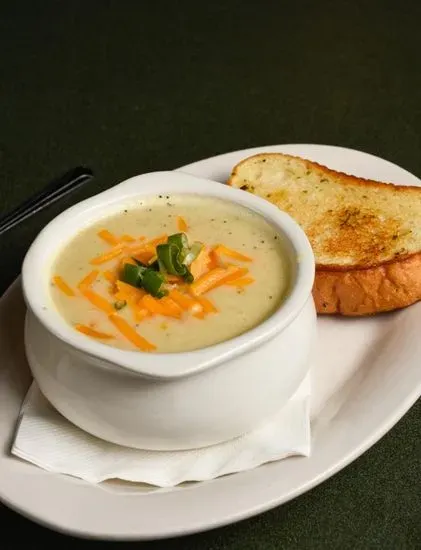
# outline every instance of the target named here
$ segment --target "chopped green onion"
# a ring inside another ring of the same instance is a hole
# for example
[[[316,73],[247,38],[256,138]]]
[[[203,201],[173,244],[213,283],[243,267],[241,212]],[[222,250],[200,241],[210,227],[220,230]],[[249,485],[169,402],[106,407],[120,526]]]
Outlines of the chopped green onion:
[[[176,275],[182,277],[189,283],[193,282],[194,278],[187,266],[180,261],[180,251],[175,245],[171,243],[159,245],[157,247],[158,262],[161,270],[165,273]]]
[[[126,283],[137,288],[144,288],[147,292],[155,297],[160,298],[167,294],[167,291],[163,288],[164,280],[163,276],[158,272],[148,267],[141,265],[125,264],[122,275],[122,280]]]
[[[180,250],[175,244],[171,243],[163,244],[157,246],[157,254],[159,263],[161,268],[167,273],[174,275],[182,276],[185,274],[186,270],[185,266],[181,263],[179,258],[180,254]]]
[[[178,233],[169,236],[166,244],[157,245],[157,252],[159,269],[165,273],[180,276],[184,278],[189,283],[193,282],[194,278],[188,267],[198,255],[203,246],[202,243],[196,242],[189,248],[188,238],[185,233]]]
[[[176,234],[170,235],[167,240],[168,245],[169,244],[174,244],[178,249],[181,252],[189,246],[188,239],[185,233],[178,233]]]
[[[126,263],[123,268],[122,277],[123,282],[135,287],[140,287],[141,283],[142,275],[146,268],[142,266],[130,264]]]
[[[163,288],[164,280],[163,276],[159,273],[150,269],[146,269],[143,274],[142,281],[142,285],[145,290],[154,297],[161,298],[169,292]]]
[[[203,246],[201,242],[195,242],[187,251],[183,259],[183,264],[187,266],[191,265],[192,262],[196,259],[200,252]]]
[[[153,262],[153,263],[148,266],[148,268],[153,270],[154,271],[159,271],[160,269],[160,267],[158,259]]]
[[[185,272],[184,278],[186,281],[186,282],[190,284],[191,283],[194,281],[194,278],[192,274],[188,268],[186,266],[186,274]]]
[[[123,269],[122,280],[128,284],[138,288],[143,288],[150,294],[155,297],[161,298],[168,293],[164,286],[165,280],[161,272],[182,277],[189,283],[193,282],[194,278],[188,267],[191,263],[198,255],[202,247],[202,243],[194,243],[190,248],[187,237],[184,233],[178,233],[168,237],[166,244],[161,244],[156,247],[156,258],[152,259],[150,265],[146,265],[138,260],[134,259],[137,265],[129,264],[125,264]]]

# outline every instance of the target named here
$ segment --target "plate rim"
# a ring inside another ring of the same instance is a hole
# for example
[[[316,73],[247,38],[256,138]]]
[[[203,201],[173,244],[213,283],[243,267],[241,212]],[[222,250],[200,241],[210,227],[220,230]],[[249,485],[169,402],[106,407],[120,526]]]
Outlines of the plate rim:
[[[250,155],[267,152],[284,152],[280,150],[301,148],[320,149],[326,150],[333,149],[340,151],[364,156],[376,161],[380,161],[386,164],[391,168],[398,169],[404,173],[409,178],[413,180],[415,185],[421,186],[421,179],[400,165],[377,155],[358,149],[338,145],[334,145],[314,143],[306,143],[293,142],[295,143],[275,144],[260,146],[255,146],[243,149],[232,150],[209,157],[194,161],[173,170],[176,171],[190,173],[189,170],[193,169],[197,166],[203,163],[231,155],[242,154]],[[293,151],[287,153],[294,155]]]
[[[203,521],[187,527],[177,526],[177,529],[146,534],[139,533],[105,532],[99,532],[87,531],[74,526],[63,526],[36,515],[24,505],[20,506],[4,496],[0,487],[0,500],[9,507],[32,521],[59,532],[82,538],[117,540],[148,540],[182,536],[221,527],[257,515],[284,503],[300,495],[321,483],[351,463],[384,436],[402,417],[417,400],[421,391],[421,378],[418,385],[413,387],[411,392],[406,395],[406,399],[402,400],[399,407],[395,407],[381,424],[361,441],[360,445],[356,447],[343,458],[337,461],[318,475],[286,494],[256,504],[241,510],[236,509],[232,514],[221,519]],[[203,159],[178,168],[178,172],[187,172],[194,167],[230,155],[247,155],[260,151],[285,148],[304,147],[334,149],[344,150],[362,154],[389,164],[407,174],[421,185],[421,181],[405,169],[387,160],[365,152],[338,146],[310,144],[285,144],[283,145],[273,145],[236,150]],[[19,289],[19,277],[10,286],[0,299]],[[183,490],[176,489],[173,493]],[[242,474],[233,474],[237,476]]]

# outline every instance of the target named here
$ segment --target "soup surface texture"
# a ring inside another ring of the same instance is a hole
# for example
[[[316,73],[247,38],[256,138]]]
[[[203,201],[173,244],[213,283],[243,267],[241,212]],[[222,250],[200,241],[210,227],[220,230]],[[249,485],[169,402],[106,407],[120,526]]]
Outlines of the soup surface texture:
[[[210,197],[190,195],[162,195],[154,197],[141,198],[110,217],[102,219],[78,234],[58,253],[53,263],[51,275],[52,304],[67,322],[85,335],[103,343],[124,349],[163,352],[181,352],[202,348],[233,338],[258,325],[281,306],[289,285],[289,265],[282,238],[263,217],[237,204]],[[175,235],[175,243],[180,243],[180,234],[187,237],[188,245],[183,249],[168,245],[168,236]]]

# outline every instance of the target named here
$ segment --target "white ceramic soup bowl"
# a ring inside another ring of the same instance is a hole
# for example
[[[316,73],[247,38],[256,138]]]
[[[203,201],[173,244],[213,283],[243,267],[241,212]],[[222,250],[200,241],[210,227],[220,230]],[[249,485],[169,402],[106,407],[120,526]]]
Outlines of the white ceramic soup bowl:
[[[307,374],[315,335],[316,315],[311,293],[314,276],[314,258],[308,239],[295,221],[268,202],[247,193],[219,183],[176,172],[156,172],[134,177],[67,210],[49,223],[32,244],[24,261],[22,274],[24,295],[28,309],[25,330],[26,353],[33,374],[42,392],[56,409],[77,426],[94,435],[117,444],[144,449],[165,450],[186,449],[211,445],[231,439],[254,429],[280,410],[297,389]],[[63,319],[54,306],[50,292],[51,267],[57,255],[76,233],[102,218],[118,212],[143,197],[167,193],[176,194],[195,194],[223,199],[248,208],[262,215],[282,236],[290,269],[291,283],[287,297],[277,311],[260,325],[233,339],[202,349],[179,353],[147,353],[123,350],[100,343],[77,332]]]

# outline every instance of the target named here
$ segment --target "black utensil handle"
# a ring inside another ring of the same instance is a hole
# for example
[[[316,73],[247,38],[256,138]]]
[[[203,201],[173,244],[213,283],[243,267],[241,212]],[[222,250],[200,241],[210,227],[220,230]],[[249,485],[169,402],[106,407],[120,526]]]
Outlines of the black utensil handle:
[[[76,167],[50,183],[45,188],[28,199],[11,212],[0,218],[0,235],[11,229],[29,217],[50,205],[66,195],[79,188],[94,177],[92,170],[86,167]]]

